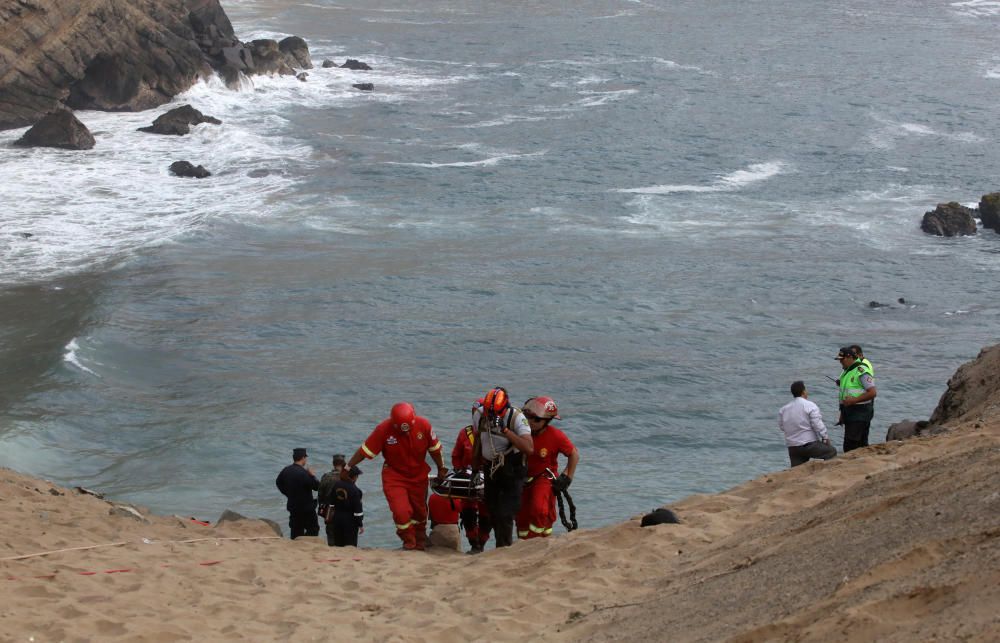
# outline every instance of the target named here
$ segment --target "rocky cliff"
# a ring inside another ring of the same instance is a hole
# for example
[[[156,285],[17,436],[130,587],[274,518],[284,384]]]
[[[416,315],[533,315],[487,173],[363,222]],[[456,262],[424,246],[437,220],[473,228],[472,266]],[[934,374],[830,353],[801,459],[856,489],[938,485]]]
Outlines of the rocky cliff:
[[[0,4],[0,130],[30,125],[61,105],[76,109],[97,109],[113,111],[137,111],[163,104],[215,69],[230,81],[241,73],[289,73],[293,67],[311,67],[301,39],[294,39],[294,53],[288,46],[276,48],[288,66],[255,69],[252,49],[241,44],[218,0],[3,0]]]

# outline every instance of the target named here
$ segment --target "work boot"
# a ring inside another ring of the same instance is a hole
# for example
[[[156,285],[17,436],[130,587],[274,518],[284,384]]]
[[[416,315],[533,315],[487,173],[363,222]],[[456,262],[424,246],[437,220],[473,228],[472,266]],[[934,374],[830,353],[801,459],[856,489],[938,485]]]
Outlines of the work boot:
[[[411,527],[397,532],[397,534],[402,541],[403,549],[408,550],[413,550],[418,549],[415,531]]]
[[[467,555],[473,555],[480,554],[484,552],[484,550],[482,546],[474,546],[467,552]]]

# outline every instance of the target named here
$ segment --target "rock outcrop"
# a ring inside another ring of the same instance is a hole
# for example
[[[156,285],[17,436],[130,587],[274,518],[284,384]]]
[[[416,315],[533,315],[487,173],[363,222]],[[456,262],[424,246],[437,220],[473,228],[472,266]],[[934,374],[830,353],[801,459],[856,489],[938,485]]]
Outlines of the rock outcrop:
[[[0,130],[30,125],[60,106],[113,111],[137,111],[159,106],[216,69],[230,85],[238,83],[240,73],[294,73],[294,67],[312,67],[306,44],[301,38],[291,37],[282,41],[284,48],[274,41],[254,47],[241,44],[218,0],[10,0],[0,4]],[[256,61],[255,50],[261,49],[263,61]]]
[[[95,144],[95,139],[85,125],[75,117],[71,111],[64,109],[58,109],[46,115],[13,144],[22,147],[52,147],[77,150],[84,150],[93,148]]]
[[[190,126],[204,123],[221,124],[221,120],[204,114],[189,105],[182,105],[163,114],[154,120],[151,126],[138,128],[139,131],[167,135],[187,135],[190,131]]]
[[[979,203],[979,211],[983,227],[992,229],[1000,233],[1000,192],[996,192],[987,195],[983,195]]]
[[[925,213],[921,225],[921,229],[928,234],[950,237],[977,234],[974,211],[956,202],[951,202],[944,204],[940,204],[932,211]]]
[[[179,177],[204,179],[212,174],[201,165],[195,165],[187,161],[176,161],[170,165],[169,170],[171,173]]]
[[[340,67],[355,70],[371,70],[372,68],[368,63],[354,59],[347,59],[345,63]]]
[[[949,380],[947,389],[940,399],[938,404],[930,419],[930,424],[942,424],[958,420],[970,420],[986,413],[996,407],[997,392],[1000,388],[1000,344],[982,349],[975,360],[962,365]]]
[[[278,43],[279,51],[291,60],[291,66],[302,69],[312,69],[313,67],[307,44],[302,38],[295,36],[291,36],[282,40]]]
[[[948,431],[943,427],[932,424],[925,420],[918,421],[904,420],[890,425],[885,438],[885,442],[895,441],[899,441],[916,437],[937,435]]]

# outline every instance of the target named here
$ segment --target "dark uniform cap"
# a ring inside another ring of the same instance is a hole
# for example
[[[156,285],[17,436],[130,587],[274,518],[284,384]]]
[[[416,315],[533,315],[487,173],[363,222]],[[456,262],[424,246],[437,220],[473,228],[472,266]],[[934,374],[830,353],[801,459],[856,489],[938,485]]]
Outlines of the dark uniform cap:
[[[293,460],[298,460],[304,458],[308,456],[306,448],[293,448]]]
[[[350,477],[357,477],[361,475],[363,473],[361,469],[357,466],[352,466],[349,472]]]
[[[856,353],[852,347],[848,346],[844,346],[839,349],[839,353],[835,359],[839,360],[845,357],[857,357]]]

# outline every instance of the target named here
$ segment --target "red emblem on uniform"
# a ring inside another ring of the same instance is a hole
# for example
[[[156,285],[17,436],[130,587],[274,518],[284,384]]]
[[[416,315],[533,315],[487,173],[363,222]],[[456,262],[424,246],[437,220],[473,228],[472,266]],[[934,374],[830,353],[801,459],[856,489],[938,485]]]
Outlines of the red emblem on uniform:
[[[423,438],[423,434],[422,432],[418,432],[416,437],[417,437],[418,440],[422,440]]]
[[[540,457],[543,458],[547,457],[548,452],[546,448],[543,447],[540,451],[539,454]]]

